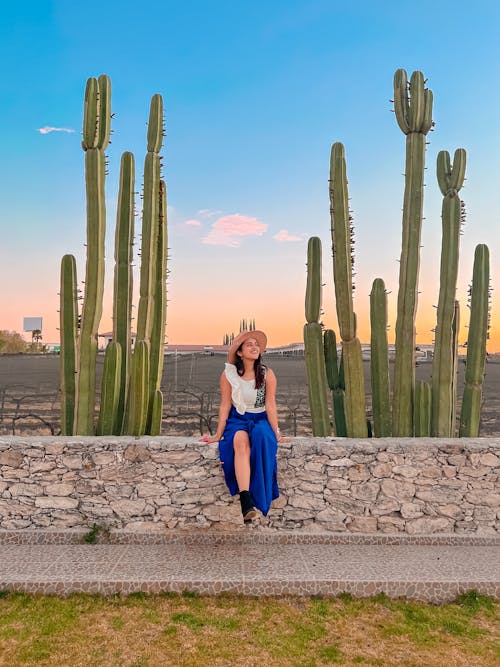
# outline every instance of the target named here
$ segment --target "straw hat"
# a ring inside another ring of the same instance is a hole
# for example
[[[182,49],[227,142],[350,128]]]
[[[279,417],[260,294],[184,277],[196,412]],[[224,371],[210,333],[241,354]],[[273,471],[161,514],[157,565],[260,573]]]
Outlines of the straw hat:
[[[265,333],[258,330],[252,331],[243,331],[235,338],[228,352],[228,359],[229,363],[234,364],[236,360],[236,352],[245,340],[252,338],[256,339],[262,355],[265,351],[267,343],[267,338]]]

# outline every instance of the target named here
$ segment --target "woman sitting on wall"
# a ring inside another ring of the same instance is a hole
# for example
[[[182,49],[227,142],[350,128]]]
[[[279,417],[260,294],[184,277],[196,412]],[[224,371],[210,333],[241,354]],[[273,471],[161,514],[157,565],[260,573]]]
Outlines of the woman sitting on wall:
[[[277,443],[288,441],[280,436],[276,403],[276,391],[277,383],[275,374],[262,363],[262,353],[266,350],[267,336],[261,331],[244,331],[236,337],[228,352],[228,360],[220,378],[221,398],[217,430],[214,436],[204,436],[202,440],[207,443],[219,442],[219,451],[225,479],[231,495],[239,494],[244,523],[250,523],[257,515],[256,508],[267,516],[271,502],[279,496],[277,481]]]

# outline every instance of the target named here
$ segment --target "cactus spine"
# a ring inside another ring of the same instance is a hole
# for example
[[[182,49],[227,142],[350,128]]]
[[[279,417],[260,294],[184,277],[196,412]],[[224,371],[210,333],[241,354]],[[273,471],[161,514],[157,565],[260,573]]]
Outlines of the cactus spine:
[[[61,348],[60,352],[61,404],[61,435],[73,435],[75,405],[76,373],[77,330],[78,324],[77,288],[76,262],[74,255],[64,255],[61,262],[60,309],[60,335]]]
[[[311,237],[308,243],[307,284],[305,302],[305,314],[307,322],[304,326],[304,343],[309,399],[313,436],[325,436],[331,434],[331,427],[328,410],[326,373],[324,360],[322,330],[319,320],[321,308],[321,240],[317,237]]]
[[[402,249],[400,263],[399,288],[395,337],[396,343],[392,421],[392,431],[394,436],[413,436],[412,420],[415,377],[415,327],[423,201],[425,150],[426,136],[432,125],[432,92],[424,87],[424,78],[422,73],[417,71],[412,74],[409,87],[405,70],[400,69],[395,72],[394,83],[394,99],[396,119],[400,128],[406,136],[406,160],[402,234]]]
[[[448,151],[440,151],[437,160],[437,179],[443,196],[442,211],[442,238],[439,299],[437,311],[432,378],[432,436],[449,437],[455,434],[454,413],[454,395],[455,349],[453,331],[453,322],[455,315],[455,299],[458,270],[459,244],[462,215],[462,203],[458,195],[464,181],[466,162],[466,153],[464,149],[456,149],[452,167]]]
[[[149,344],[145,341],[137,341],[135,347],[132,357],[131,372],[131,377],[129,389],[128,426],[128,434],[138,436],[145,435],[148,404],[149,351]]]
[[[342,344],[345,378],[345,406],[347,433],[349,437],[367,437],[364,380],[361,347],[359,340],[356,336],[356,320],[353,308],[352,291],[352,273],[351,234],[344,146],[338,142],[332,145],[330,165],[330,208],[335,292],[337,316]]]
[[[97,335],[101,316],[104,286],[104,254],[105,232],[105,156],[104,151],[109,141],[111,110],[111,87],[109,79],[106,75],[101,75],[98,80],[92,78],[87,81],[84,106],[83,138],[82,145],[85,155],[86,192],[87,210],[87,255],[84,298],[78,352],[78,367],[75,428],[77,434],[94,434],[95,388],[95,372],[97,349]]]
[[[479,244],[475,250],[471,296],[470,320],[467,344],[467,354],[465,376],[465,382],[462,405],[459,435],[463,437],[477,437],[479,434],[482,391],[486,354],[486,344],[488,332],[489,308],[489,251],[487,245]]]
[[[371,345],[371,372],[372,406],[374,431],[375,437],[386,437],[391,435],[390,387],[387,331],[387,296],[384,281],[377,277],[373,283],[370,299]]]

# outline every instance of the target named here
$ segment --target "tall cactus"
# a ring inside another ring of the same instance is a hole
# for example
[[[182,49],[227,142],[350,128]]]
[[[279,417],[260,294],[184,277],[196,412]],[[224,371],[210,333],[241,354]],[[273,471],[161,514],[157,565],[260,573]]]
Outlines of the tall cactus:
[[[371,345],[371,372],[372,406],[374,429],[375,437],[386,437],[391,435],[390,387],[387,330],[387,295],[384,282],[381,278],[376,278],[373,283],[370,299]]]
[[[305,311],[306,323],[304,327],[304,342],[309,401],[313,432],[313,436],[326,436],[331,434],[331,425],[328,411],[326,371],[324,362],[322,328],[319,322],[321,307],[321,240],[317,237],[310,237],[308,244],[307,275],[307,283],[305,301]]]
[[[60,341],[61,345],[60,356],[61,416],[61,435],[73,435],[75,406],[77,334],[78,328],[77,281],[75,256],[67,254],[63,256],[61,264],[60,307]]]
[[[413,73],[408,87],[406,70],[398,69],[394,77],[394,104],[397,123],[406,136],[406,159],[402,233],[402,247],[400,263],[398,302],[395,334],[396,344],[392,421],[392,431],[394,436],[413,436],[413,405],[415,378],[415,322],[417,302],[419,262],[423,204],[425,154],[426,136],[432,126],[432,91],[425,89],[424,76],[419,70]]]
[[[367,433],[363,363],[360,341],[356,336],[356,320],[353,308],[352,289],[352,271],[351,234],[344,146],[338,142],[332,145],[330,165],[330,202],[334,279],[337,316],[342,344],[345,378],[345,404],[347,431],[349,437],[367,437]]]
[[[462,404],[459,436],[464,437],[477,437],[479,433],[482,392],[486,355],[486,344],[488,332],[489,314],[489,251],[487,246],[483,244],[478,244],[475,249],[470,310],[470,320],[467,344],[467,354],[465,376],[465,383]]]
[[[92,78],[88,80],[85,94],[82,148],[85,152],[86,197],[87,205],[87,254],[84,297],[78,352],[78,371],[76,401],[75,433],[89,435],[94,434],[95,388],[95,378],[98,329],[102,313],[104,282],[104,262],[106,217],[105,202],[105,156],[104,151],[109,142],[111,109],[111,86],[109,78],[102,74],[98,79]]]
[[[117,408],[116,434],[120,436],[125,425],[124,420],[128,389],[128,380],[130,368],[131,344],[131,320],[133,277],[132,265],[133,255],[134,219],[135,197],[134,193],[135,183],[135,165],[133,153],[125,152],[122,156],[121,160],[116,229],[115,234],[115,256],[113,315],[113,340],[121,346],[121,358],[119,391]]]
[[[446,151],[440,151],[437,158],[437,179],[443,196],[442,211],[442,237],[439,298],[437,310],[432,378],[432,436],[449,437],[456,433],[453,418],[455,412],[454,405],[453,377],[455,368],[453,330],[453,322],[455,314],[455,300],[458,269],[459,243],[462,218],[462,203],[458,195],[464,181],[466,164],[466,153],[464,149],[456,149],[452,166],[450,162],[450,154]]]

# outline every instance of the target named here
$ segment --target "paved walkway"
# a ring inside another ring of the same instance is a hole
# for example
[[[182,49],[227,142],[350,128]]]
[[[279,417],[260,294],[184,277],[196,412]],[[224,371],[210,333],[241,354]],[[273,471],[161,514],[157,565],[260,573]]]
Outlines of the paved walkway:
[[[383,592],[391,597],[407,597],[437,603],[453,600],[457,595],[471,589],[500,599],[500,543],[496,538],[480,540],[473,543],[458,539],[451,543],[431,537],[427,540],[395,539],[390,537],[352,536],[310,535],[288,540],[278,536],[245,535],[177,536],[170,539],[144,540],[150,543],[108,543],[104,544],[46,543],[10,543],[0,539],[0,590],[20,590],[29,592],[66,595],[73,592],[110,594],[135,592],[190,591],[206,594],[230,592],[252,595],[335,595],[345,591],[359,597]]]

